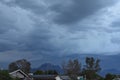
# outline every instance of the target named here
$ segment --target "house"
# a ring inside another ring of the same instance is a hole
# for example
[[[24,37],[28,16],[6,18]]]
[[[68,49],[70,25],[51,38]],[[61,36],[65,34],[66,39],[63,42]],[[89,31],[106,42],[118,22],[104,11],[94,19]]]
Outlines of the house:
[[[84,79],[84,76],[78,76],[77,79],[80,80],[86,80],[86,76]]]
[[[56,80],[55,77],[56,79],[56,75],[31,75],[31,77],[35,80]]]
[[[56,80],[70,80],[72,79],[68,76],[56,76]]]
[[[27,74],[22,71],[22,70],[19,69],[15,71],[9,73],[11,77],[16,78],[20,78],[22,80],[32,80],[32,78],[30,78]]]
[[[73,80],[68,76],[56,76],[56,80]],[[83,76],[78,76],[77,79],[80,80],[85,80],[87,79]]]

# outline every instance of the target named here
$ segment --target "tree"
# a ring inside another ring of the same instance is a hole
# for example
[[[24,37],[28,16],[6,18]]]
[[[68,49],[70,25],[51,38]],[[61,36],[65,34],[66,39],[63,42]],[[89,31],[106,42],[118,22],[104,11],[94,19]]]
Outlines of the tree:
[[[73,80],[76,80],[77,78],[77,76],[79,76],[81,72],[81,65],[78,60],[79,59],[71,60],[71,58],[68,62],[68,63],[65,64],[65,61],[64,64],[62,64],[63,69],[65,73],[66,74],[70,76]]]
[[[33,73],[36,75],[40,75],[45,73],[41,70],[38,70]]]
[[[9,75],[8,71],[2,70],[0,70],[0,80],[12,80],[12,79]]]
[[[112,80],[117,76],[109,73],[107,75],[106,73],[105,80]]]
[[[57,71],[55,70],[48,70],[44,71],[40,70],[38,70],[33,73],[36,75],[43,75],[41,74],[48,75],[58,75]]]
[[[9,72],[6,70],[0,70],[0,80],[22,80],[18,78],[14,78],[10,77]]]
[[[31,65],[30,62],[26,61],[28,60],[22,59],[20,60],[18,60],[9,64],[9,70],[10,72],[14,71],[18,69],[21,69],[23,72],[28,73],[29,73],[31,67],[29,66]]]
[[[95,60],[93,57],[86,57],[86,62],[85,60],[86,64],[83,69],[83,74],[86,75],[87,79],[90,80],[96,79],[96,75],[98,71],[99,72],[101,69],[99,64],[100,60],[98,59]]]
[[[50,75],[58,75],[57,71],[55,70],[47,70],[43,73],[45,74]]]
[[[9,71],[11,72],[16,70],[19,69],[15,62],[13,62],[9,64]]]

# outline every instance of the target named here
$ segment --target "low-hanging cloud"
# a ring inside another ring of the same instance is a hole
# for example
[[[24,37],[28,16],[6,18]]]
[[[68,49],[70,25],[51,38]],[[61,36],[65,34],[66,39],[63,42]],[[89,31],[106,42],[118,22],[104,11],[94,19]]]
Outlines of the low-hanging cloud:
[[[95,13],[102,8],[106,7],[111,5],[112,2],[112,4],[117,1],[113,0],[108,1],[98,0],[71,0],[72,2],[73,3],[67,6],[62,6],[66,3],[64,3],[60,5],[60,4],[53,6],[52,10],[55,11],[56,11],[57,15],[55,16],[54,21],[59,24],[70,24],[75,23],[91,15]]]
[[[64,0],[59,1],[54,0],[53,2],[41,0],[36,0],[38,1],[32,0],[10,0],[6,1],[2,0],[0,2],[0,38],[1,36],[0,43],[0,54],[2,60],[5,61],[6,58],[8,54],[11,55],[8,59],[14,58],[11,60],[17,60],[18,53],[20,55],[19,58],[24,58],[28,59],[33,62],[41,60],[44,60],[44,62],[50,61],[56,62],[52,60],[54,56],[56,60],[57,58],[62,59],[61,57],[65,56],[64,58],[69,55],[73,54],[90,54],[111,55],[115,55],[119,53],[120,52],[119,48],[120,46],[114,42],[120,42],[115,40],[116,39],[111,40],[114,36],[118,37],[119,33],[120,34],[118,29],[111,26],[113,25],[110,24],[114,24],[114,21],[117,20],[117,17],[120,17],[118,14],[119,12],[119,7],[118,9],[119,4],[115,5],[115,0],[104,1],[104,0],[68,0],[64,1]],[[14,57],[12,57],[12,52],[13,54]],[[23,56],[21,55],[26,54]],[[115,9],[117,8],[118,10]],[[115,34],[117,33],[118,35]]]

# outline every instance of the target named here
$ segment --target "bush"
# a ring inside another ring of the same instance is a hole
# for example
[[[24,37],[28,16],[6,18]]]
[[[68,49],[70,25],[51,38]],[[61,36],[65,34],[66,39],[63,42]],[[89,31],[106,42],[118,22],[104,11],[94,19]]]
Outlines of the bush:
[[[0,80],[12,80],[12,79],[9,74],[8,71],[4,70],[0,71]]]
[[[18,78],[11,78],[8,71],[6,70],[0,70],[0,80],[21,80]]]

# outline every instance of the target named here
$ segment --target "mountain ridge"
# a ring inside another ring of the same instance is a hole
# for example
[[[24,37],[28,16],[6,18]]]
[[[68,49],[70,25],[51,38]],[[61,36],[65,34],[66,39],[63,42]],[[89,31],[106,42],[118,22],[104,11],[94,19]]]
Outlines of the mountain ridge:
[[[59,65],[55,65],[51,63],[43,63],[45,64],[40,64],[42,65],[37,68],[34,68],[30,71],[35,72],[37,70],[47,71],[48,70],[54,70],[58,72],[60,74],[64,73],[63,72],[63,70]]]

